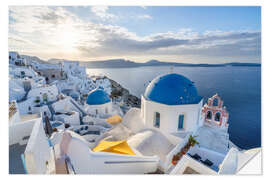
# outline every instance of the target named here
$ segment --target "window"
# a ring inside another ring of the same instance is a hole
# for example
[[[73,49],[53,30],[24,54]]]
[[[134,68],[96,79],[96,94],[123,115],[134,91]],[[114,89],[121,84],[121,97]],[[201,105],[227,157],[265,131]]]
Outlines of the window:
[[[184,115],[182,114],[180,114],[178,120],[178,130],[179,130],[183,129],[184,121]]]
[[[48,101],[48,97],[47,93],[45,93],[41,96],[43,97],[43,101],[46,102]]]
[[[98,109],[96,109],[96,114],[98,114]]]
[[[212,112],[210,111],[207,112],[207,117],[206,118],[210,120],[211,118],[212,120]]]
[[[155,112],[154,121],[154,127],[155,127],[159,128],[160,126],[160,113],[159,112]]]
[[[219,122],[220,120],[220,112],[217,112],[215,115],[215,121]]]
[[[25,72],[23,71],[21,71],[21,77],[24,78],[25,76]]]
[[[218,106],[218,99],[216,97],[213,102],[213,106]]]

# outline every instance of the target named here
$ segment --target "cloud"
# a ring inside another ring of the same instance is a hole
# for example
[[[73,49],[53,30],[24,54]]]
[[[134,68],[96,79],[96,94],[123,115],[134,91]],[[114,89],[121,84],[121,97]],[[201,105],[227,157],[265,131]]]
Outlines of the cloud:
[[[153,17],[147,14],[142,14],[144,15],[138,15],[137,17],[140,19],[153,19]]]
[[[91,10],[95,15],[99,17],[103,20],[113,19],[117,18],[117,16],[113,14],[109,13],[108,12],[108,8],[109,10],[108,6],[93,6],[92,5]]]
[[[9,49],[24,50],[33,54],[39,53],[45,55],[49,58],[55,57],[56,58],[91,59],[107,57],[129,57],[160,58],[165,57],[168,59],[215,59],[213,60],[226,59],[235,60],[239,59],[260,61],[261,55],[261,31],[208,31],[201,33],[195,31],[191,29],[181,29],[176,32],[163,32],[144,36],[140,36],[124,27],[113,25],[99,23],[99,24],[83,20],[75,14],[62,7],[26,7],[24,8],[11,6],[9,15],[12,20],[9,25]],[[90,8],[98,16],[104,19],[114,18],[114,15],[108,13],[108,7],[99,6]]]
[[[181,30],[175,34],[171,32],[155,34],[143,37],[139,37],[135,34],[130,32],[126,29],[114,26],[110,27],[103,26],[96,29],[98,33],[101,37],[94,42],[99,45],[95,48],[88,47],[86,41],[86,44],[76,47],[87,56],[91,56],[91,54],[97,56],[126,56],[131,55],[138,56],[148,54],[149,56],[154,55],[162,55],[183,56],[185,55],[194,57],[199,57],[201,56],[215,58],[249,58],[260,59],[260,55],[261,45],[260,46],[261,33],[248,31],[240,32],[215,32],[200,34],[187,29]]]

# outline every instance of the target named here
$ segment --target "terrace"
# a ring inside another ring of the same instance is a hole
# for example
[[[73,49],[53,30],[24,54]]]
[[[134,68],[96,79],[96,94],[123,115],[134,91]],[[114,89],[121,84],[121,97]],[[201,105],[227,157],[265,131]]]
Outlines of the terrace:
[[[219,171],[219,166],[223,161],[225,157],[225,155],[208,149],[201,147],[195,146],[191,148],[190,149],[187,154],[193,159],[203,164],[208,167],[217,172]]]

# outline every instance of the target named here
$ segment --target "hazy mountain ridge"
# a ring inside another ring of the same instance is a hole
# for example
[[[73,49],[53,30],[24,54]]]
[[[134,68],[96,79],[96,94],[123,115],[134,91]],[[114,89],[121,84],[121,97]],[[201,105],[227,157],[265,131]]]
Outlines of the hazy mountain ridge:
[[[214,67],[233,66],[261,66],[261,64],[257,63],[242,63],[236,62],[220,64],[196,64],[186,63],[168,62],[164,62],[156,60],[151,60],[144,63],[139,63],[123,59],[119,59],[115,60],[95,61],[80,62],[81,64],[86,66],[88,68],[125,68],[134,67],[153,66],[173,66],[192,67]]]
[[[88,68],[131,68],[135,67],[152,66],[168,66],[197,67],[213,67],[234,66],[261,66],[261,64],[259,63],[245,63],[235,62],[219,64],[209,64],[205,63],[197,64],[187,63],[169,62],[165,62],[157,60],[150,60],[144,63],[140,63],[129,60],[123,59],[109,59],[109,60],[89,61],[79,61],[81,65],[83,65],[87,67]],[[47,63],[56,64],[64,60],[69,61],[73,61],[75,60],[58,59],[54,58],[47,60],[49,61],[42,60],[36,56],[32,56],[22,55],[23,57],[32,58],[42,63]]]

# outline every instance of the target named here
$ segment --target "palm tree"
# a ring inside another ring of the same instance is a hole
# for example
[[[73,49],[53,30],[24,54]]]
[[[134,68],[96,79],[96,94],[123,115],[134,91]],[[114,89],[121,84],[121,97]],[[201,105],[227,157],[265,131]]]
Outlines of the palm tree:
[[[194,147],[197,143],[198,147],[200,143],[195,139],[197,136],[194,136],[190,135],[188,142],[189,149],[190,147]]]
[[[190,148],[190,147],[194,147],[197,143],[198,147],[200,143],[195,139],[197,136],[194,136],[190,135],[188,141],[188,142],[184,147],[182,150],[183,155],[184,154],[187,153]]]

